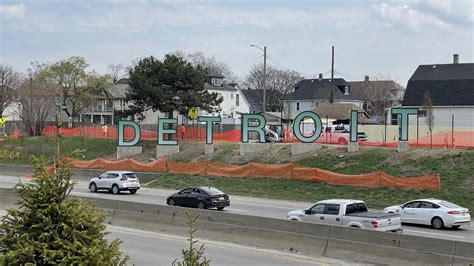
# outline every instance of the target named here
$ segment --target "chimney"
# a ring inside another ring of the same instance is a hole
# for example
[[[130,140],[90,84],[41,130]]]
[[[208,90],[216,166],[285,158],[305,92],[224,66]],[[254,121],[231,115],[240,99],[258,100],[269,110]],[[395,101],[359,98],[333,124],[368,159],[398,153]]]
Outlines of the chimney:
[[[367,82],[369,81],[369,77],[370,76],[366,75],[364,81]]]
[[[321,73],[319,73],[319,80],[322,80],[323,78],[323,74]]]
[[[453,57],[453,64],[459,64],[459,54],[454,54]]]

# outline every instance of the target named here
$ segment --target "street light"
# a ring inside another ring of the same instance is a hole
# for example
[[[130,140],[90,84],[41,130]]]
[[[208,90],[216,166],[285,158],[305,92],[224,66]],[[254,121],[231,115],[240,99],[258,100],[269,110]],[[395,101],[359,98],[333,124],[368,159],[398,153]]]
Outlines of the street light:
[[[263,114],[265,117],[266,111],[266,47],[265,45],[262,49],[260,46],[253,44],[251,44],[250,47],[255,47],[263,51],[264,55],[264,62],[263,79]]]

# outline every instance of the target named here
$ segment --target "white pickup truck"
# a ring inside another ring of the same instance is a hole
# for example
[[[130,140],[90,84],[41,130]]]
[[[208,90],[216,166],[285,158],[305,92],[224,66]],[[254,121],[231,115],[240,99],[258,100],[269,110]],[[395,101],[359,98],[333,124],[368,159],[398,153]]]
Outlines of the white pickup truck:
[[[332,225],[339,225],[357,228],[368,229],[386,232],[402,232],[400,215],[396,214],[391,214],[380,212],[369,212],[364,202],[360,200],[332,199],[318,202],[306,210],[296,210],[288,212],[287,218],[290,220],[299,221],[318,223]]]

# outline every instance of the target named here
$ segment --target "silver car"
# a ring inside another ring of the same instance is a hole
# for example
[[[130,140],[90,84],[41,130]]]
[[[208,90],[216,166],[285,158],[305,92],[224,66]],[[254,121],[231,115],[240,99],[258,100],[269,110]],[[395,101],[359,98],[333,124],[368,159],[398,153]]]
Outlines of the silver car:
[[[140,187],[140,184],[137,176],[135,173],[128,171],[108,171],[97,177],[91,179],[89,184],[89,188],[91,192],[96,192],[99,190],[108,190],[114,194],[118,194],[122,191],[128,191],[132,194],[135,194]]]

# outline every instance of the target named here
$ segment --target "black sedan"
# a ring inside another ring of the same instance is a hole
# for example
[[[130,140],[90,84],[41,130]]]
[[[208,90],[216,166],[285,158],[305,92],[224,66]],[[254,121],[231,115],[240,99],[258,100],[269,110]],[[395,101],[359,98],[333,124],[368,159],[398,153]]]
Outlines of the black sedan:
[[[213,208],[217,208],[218,210],[222,210],[226,207],[230,206],[230,201],[228,195],[218,189],[211,187],[189,187],[171,195],[167,199],[167,204],[171,206],[196,207],[200,209]]]

